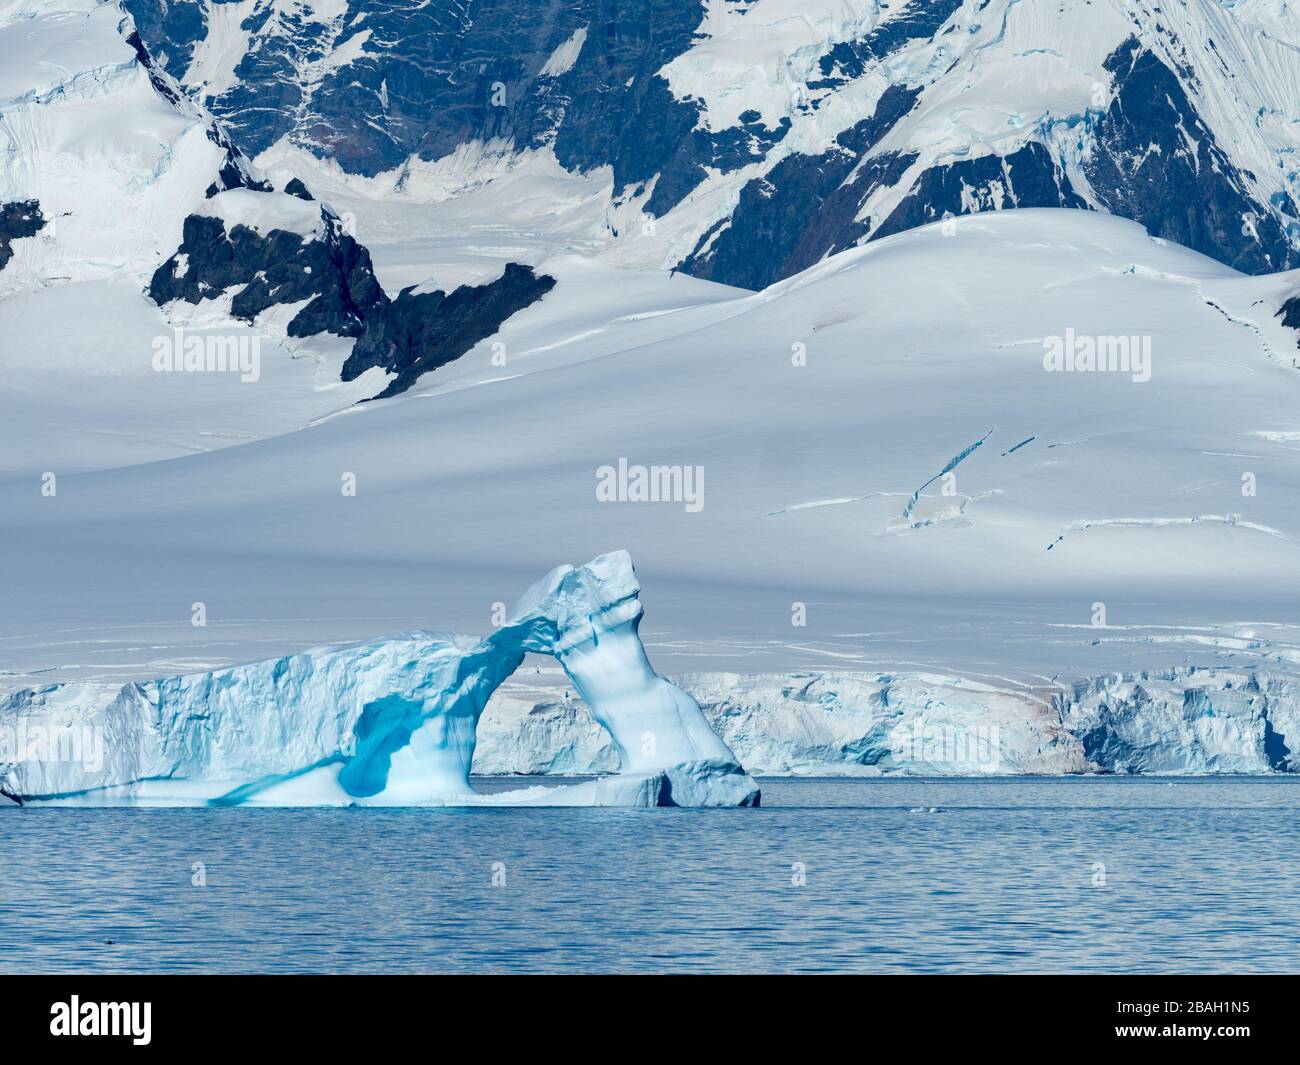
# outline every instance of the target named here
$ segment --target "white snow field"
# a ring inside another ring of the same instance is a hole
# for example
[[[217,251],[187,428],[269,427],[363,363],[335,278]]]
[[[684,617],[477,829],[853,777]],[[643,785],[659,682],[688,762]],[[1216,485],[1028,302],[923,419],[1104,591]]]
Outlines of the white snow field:
[[[387,288],[488,278],[514,258],[557,278],[557,287],[465,356],[396,399],[357,404],[384,387],[382,371],[337,383],[351,341],[283,341],[286,307],[251,326],[266,338],[260,377],[153,372],[151,341],[178,325],[230,333],[229,306],[213,299],[170,319],[141,292],[193,210],[243,217],[240,190],[203,197],[220,156],[201,112],[164,103],[122,39],[113,4],[0,0],[0,54],[22,58],[0,73],[0,203],[38,195],[53,227],[16,241],[0,282],[0,691],[13,708],[60,684],[49,704],[103,707],[121,689],[419,629],[488,632],[515,591],[559,562],[625,548],[636,560],[653,626],[641,634],[657,669],[678,679],[743,765],[754,772],[1076,772],[1095,768],[1155,772],[1299,769],[1300,417],[1297,336],[1275,317],[1300,274],[1248,277],[1109,215],[1015,209],[967,216],[853,249],[753,295],[655,269],[674,225],[602,252],[603,176],[566,176],[539,153],[467,197],[447,168],[426,179],[449,190],[421,198],[303,171],[314,192],[355,219]],[[610,772],[622,761],[565,676],[528,661],[483,712],[475,772]],[[1066,370],[1066,342],[1116,367]],[[273,214],[305,210],[275,193]],[[1260,154],[1260,182],[1278,180]],[[1005,10],[1009,26],[1034,7]]]
[[[692,697],[653,673],[636,632],[643,614],[630,557],[617,551],[579,568],[559,566],[528,590],[504,624],[484,640],[422,632],[341,648],[323,648],[241,667],[126,686],[112,695],[81,685],[53,686],[22,695],[1,708],[7,724],[16,721],[14,749],[23,755],[4,781],[7,793],[25,800],[76,804],[219,805],[521,805],[757,806],[759,790],[707,723]],[[582,784],[480,795],[469,782],[479,715],[494,689],[519,666],[528,652],[554,655],[612,741],[622,772]]]
[[[191,213],[214,214],[263,229],[271,225],[307,233],[320,224],[320,206],[278,193],[251,194],[241,188],[204,198],[226,155],[208,136],[211,118],[196,105],[162,97],[121,32],[131,26],[117,5],[89,0],[0,0],[0,203],[36,199],[47,224],[36,236],[13,241],[13,258],[0,272],[0,332],[4,372],[0,379],[0,470],[25,471],[37,465],[71,471],[174,457],[292,429],[376,392],[383,375],[341,384],[338,372],[351,347],[329,336],[288,342],[284,328],[297,306],[264,315],[255,328],[230,320],[229,298],[173,306],[166,318],[144,293],[153,272],[180,245],[183,220]],[[154,372],[154,341],[178,326],[200,336],[237,334],[260,338],[262,398],[255,400],[237,374],[209,374],[198,384],[182,375]]]
[[[1277,746],[1296,710],[1300,422],[1294,336],[1272,317],[1296,276],[1245,277],[1112,217],[1065,211],[1016,211],[967,217],[856,248],[759,294],[739,294],[687,278],[622,272],[569,256],[546,263],[560,287],[470,354],[399,399],[364,404],[305,429],[208,453],[59,477],[56,496],[43,495],[40,467],[9,473],[0,486],[5,601],[0,655],[9,689],[62,681],[133,680],[191,672],[421,625],[478,632],[529,571],[622,545],[637,559],[655,624],[644,636],[657,666],[714,694],[730,672],[733,703],[764,674],[859,674],[851,713],[869,714],[893,755],[882,761],[832,720],[846,700],[822,700],[821,733],[800,737],[787,696],[752,700],[767,738],[737,741],[752,726],[714,723],[755,770],[900,765],[909,746],[895,727],[998,724],[1009,741],[994,771],[1073,771],[1093,764],[1071,726],[1104,688],[1107,715],[1137,706],[1135,732],[1108,766],[1156,770],[1268,769],[1290,763]],[[1134,359],[1149,345],[1150,364],[1125,371],[1045,370],[1050,337],[1132,336]],[[676,501],[610,501],[623,465],[683,467]],[[922,758],[915,765],[961,770],[962,758]],[[1098,745],[1121,743],[1124,723],[1110,722]]]

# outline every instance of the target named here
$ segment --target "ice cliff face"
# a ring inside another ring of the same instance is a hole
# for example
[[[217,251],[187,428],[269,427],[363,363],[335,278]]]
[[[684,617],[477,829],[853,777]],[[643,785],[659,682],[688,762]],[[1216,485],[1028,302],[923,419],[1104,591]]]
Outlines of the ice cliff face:
[[[1058,703],[1064,727],[1077,736],[1087,760],[1115,772],[1300,772],[1300,685],[1293,676],[1256,672],[1208,670],[1171,670],[1097,679],[1074,685]]]
[[[0,705],[0,727],[12,748],[3,791],[18,798],[115,803],[442,805],[475,804],[757,806],[760,792],[687,693],[653,673],[637,633],[642,611],[629,555],[617,551],[579,568],[560,566],[527,592],[507,622],[486,639],[420,633],[348,647],[320,649],[230,669],[128,685],[105,701],[102,688],[69,686],[22,691]],[[469,783],[480,716],[491,694],[532,652],[556,657],[606,735],[621,768],[618,775],[562,789],[537,788],[495,796],[478,795]]]
[[[1255,773],[1300,771],[1300,757],[1292,751],[1300,731],[1300,682],[1281,672],[1180,668],[1100,677],[1033,690],[941,675],[836,673],[758,674],[697,673],[674,678],[696,697],[710,723],[751,772],[775,775],[984,775],[1104,773]],[[583,773],[604,771],[614,760],[613,750],[573,697],[541,697],[520,678],[503,688],[486,711],[479,734],[476,773]]]
[[[12,764],[0,779],[0,793],[28,797],[83,791],[82,801],[198,801],[218,789],[180,772],[200,759],[213,777],[252,777],[259,784],[231,790],[222,801],[309,802],[320,781],[286,782],[285,765],[313,765],[347,749],[369,752],[338,778],[358,794],[346,801],[429,801],[430,764],[454,784],[449,801],[497,801],[465,791],[464,769],[483,775],[602,775],[618,773],[626,754],[640,751],[658,728],[643,728],[630,712],[594,715],[566,672],[559,688],[553,671],[535,684],[523,670],[492,692],[481,712],[474,710],[495,671],[468,687],[467,715],[449,717],[440,728],[470,745],[432,755],[395,755],[388,764],[400,770],[419,757],[410,798],[395,790],[398,780],[376,793],[383,749],[408,732],[398,706],[416,685],[382,695],[392,678],[418,674],[416,662],[450,653],[441,638],[421,634],[343,651],[290,658],[239,670],[245,682],[230,687],[231,670],[109,690],[100,685],[70,685],[18,693],[0,705],[0,735],[47,743],[53,756],[44,763]],[[679,692],[691,692],[713,732],[749,771],[769,775],[982,775],[1287,773],[1300,771],[1294,738],[1300,734],[1300,682],[1276,672],[1180,668],[1102,677],[1032,691],[941,675],[836,673],[758,674],[697,673],[675,677]],[[556,790],[515,792],[516,799],[541,803],[717,801],[717,762],[702,771],[694,754],[721,754],[706,735],[701,750],[671,743],[666,759],[687,758],[696,768],[671,767],[660,778],[649,759],[631,757],[632,775]],[[264,706],[304,697],[312,705],[304,714],[266,714]],[[721,795],[728,804],[746,799],[729,769]],[[693,744],[704,735],[687,703]],[[663,687],[661,709],[681,697]],[[305,715],[314,722],[307,732],[294,724]],[[155,778],[120,787],[142,775]]]
[[[358,0],[308,7],[293,0],[123,0],[169,72],[224,119],[249,155],[302,151],[364,178],[410,174],[466,151],[516,160],[540,151],[572,174],[603,173],[610,181],[602,235],[618,245],[618,259],[761,289],[836,251],[950,215],[1018,207],[1083,207],[1112,212],[1250,273],[1277,271],[1297,265],[1296,93],[1300,78],[1295,18],[1285,0],[1232,4],[1192,0],[1172,12],[1152,0],[766,0],[726,3],[675,0],[526,6],[491,0],[468,7],[450,0]],[[490,168],[465,176],[467,189],[491,178]]]

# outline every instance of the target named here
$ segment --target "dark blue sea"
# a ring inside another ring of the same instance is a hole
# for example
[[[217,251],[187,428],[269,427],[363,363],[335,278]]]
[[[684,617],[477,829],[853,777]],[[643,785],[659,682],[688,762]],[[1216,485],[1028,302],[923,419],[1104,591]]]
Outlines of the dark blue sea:
[[[1109,778],[937,780],[763,780],[763,806],[756,810],[599,809],[341,810],[4,808],[0,815],[0,972],[1043,972],[1296,971],[1300,963],[1300,778]]]

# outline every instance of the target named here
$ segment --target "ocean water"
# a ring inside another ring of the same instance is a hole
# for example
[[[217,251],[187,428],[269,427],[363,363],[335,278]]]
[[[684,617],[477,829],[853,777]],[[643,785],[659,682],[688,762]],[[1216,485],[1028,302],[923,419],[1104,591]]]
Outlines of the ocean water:
[[[930,780],[763,780],[763,806],[756,810],[250,810],[0,809],[0,972],[589,972],[1295,971],[1300,962],[1300,779],[1276,778],[1172,779],[1125,778]]]

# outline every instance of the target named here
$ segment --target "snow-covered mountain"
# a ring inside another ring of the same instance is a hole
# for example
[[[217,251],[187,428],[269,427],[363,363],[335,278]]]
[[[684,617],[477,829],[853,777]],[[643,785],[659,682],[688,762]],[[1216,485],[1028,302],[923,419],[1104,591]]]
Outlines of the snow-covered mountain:
[[[1152,232],[1254,274],[1299,266],[1300,24],[1291,0],[804,0],[574,0],[565,4],[410,0],[125,0],[149,46],[188,90],[225,119],[237,143],[249,154],[310,169],[304,153],[368,186],[437,199],[490,185],[504,173],[552,164],[571,176],[599,180],[600,204],[584,237],[605,242],[617,261],[667,268],[754,290],[791,275],[834,252],[950,215],[1015,207],[1085,207],[1136,220]]]
[[[1295,336],[1273,313],[1296,274],[1254,278],[1147,235],[1137,224],[1084,211],[1025,210],[977,215],[869,242],[757,294],[570,257],[551,261],[557,294],[514,315],[497,335],[403,396],[287,433],[204,454],[59,476],[57,497],[42,496],[37,466],[0,481],[6,548],[0,567],[6,598],[0,654],[10,688],[178,675],[430,623],[468,632],[488,629],[496,601],[552,561],[623,543],[637,557],[655,626],[643,634],[658,669],[691,681],[721,735],[762,768],[838,762],[899,768],[891,730],[912,723],[1001,723],[1008,765],[1037,767],[1256,768],[1291,766],[1300,589]],[[1126,358],[1055,365],[1052,340],[1126,339]],[[756,677],[797,673],[857,675],[802,699]],[[792,722],[821,717],[826,731],[808,741]],[[668,491],[638,491],[654,466]]]
[[[369,254],[349,231],[350,225],[289,174],[269,179],[240,152],[217,121],[156,63],[120,6],[93,0],[8,0],[0,6],[0,145],[0,296],[23,321],[10,323],[10,336],[23,336],[31,321],[41,322],[42,350],[33,353],[38,373],[46,373],[64,349],[82,350],[84,338],[111,339],[99,360],[77,358],[67,368],[74,376],[96,372],[96,362],[113,375],[157,380],[159,341],[173,326],[192,329],[188,341],[177,333],[175,359],[204,358],[217,346],[234,341],[230,353],[251,333],[288,358],[305,352],[329,366],[329,382],[365,380],[314,399],[299,377],[286,413],[263,412],[257,428],[282,430],[407,381],[492,334],[507,316],[547,292],[553,282],[517,265],[487,284],[447,294],[433,290],[388,295],[376,279]],[[141,390],[123,389],[122,404],[132,409]],[[262,370],[249,363],[240,369],[245,381]],[[67,319],[71,303],[89,312]],[[235,407],[238,389],[225,397]]]
[[[1300,32],[1283,0],[1162,7],[1133,2],[836,3],[432,4],[0,0],[0,402],[0,698],[23,707],[42,689],[109,691],[429,626],[484,632],[506,596],[560,560],[630,549],[654,601],[646,644],[746,764],[765,771],[967,771],[969,759],[925,752],[926,733],[999,726],[1004,771],[1294,769],[1300,654],[1300,488],[1294,197]],[[482,769],[608,769],[609,743],[580,704],[510,685],[483,718]],[[240,352],[261,341],[255,374],[158,363],[160,351]]]

